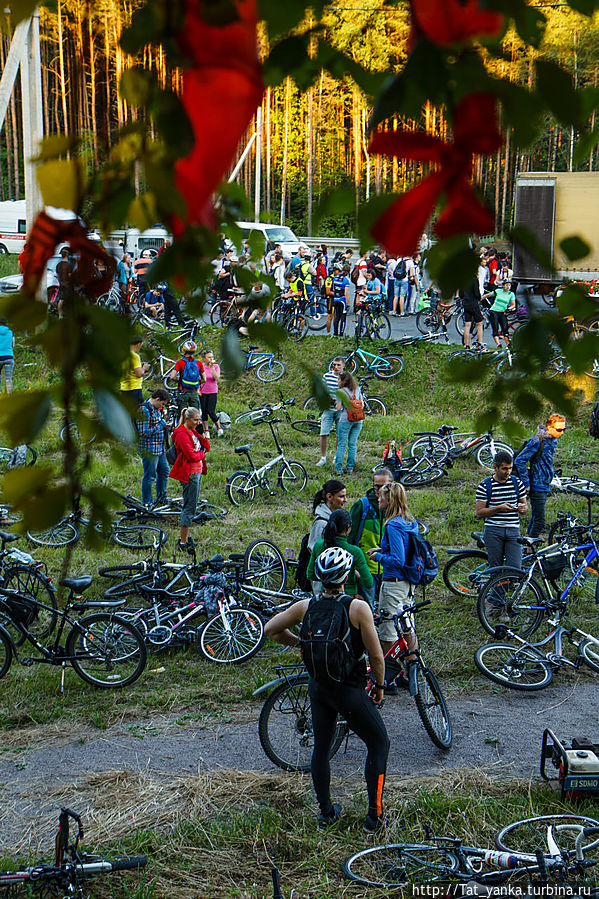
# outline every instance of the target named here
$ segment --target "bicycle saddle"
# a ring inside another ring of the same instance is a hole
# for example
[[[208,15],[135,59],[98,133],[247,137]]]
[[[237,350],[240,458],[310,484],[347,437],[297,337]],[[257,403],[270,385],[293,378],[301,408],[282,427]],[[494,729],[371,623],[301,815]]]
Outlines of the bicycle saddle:
[[[66,587],[75,592],[83,592],[91,586],[93,577],[86,575],[72,578],[66,578],[60,581],[60,585]]]
[[[235,447],[234,452],[238,454],[249,452],[251,448],[251,444],[247,444],[241,446]]]
[[[248,349],[251,351],[259,349],[260,348],[256,345],[248,345]]]
[[[244,560],[244,554],[242,553],[230,553],[229,556],[229,560],[233,562],[243,562]]]
[[[531,537],[525,536],[517,539],[517,542],[524,546],[532,548],[543,542],[543,538],[539,537]]]
[[[0,531],[0,539],[2,544],[9,543],[16,541],[20,539],[20,535],[16,534],[8,533],[9,532]]]
[[[471,532],[471,536],[476,542],[478,547],[482,549],[486,549],[486,544],[484,543],[483,534],[482,532]]]
[[[443,424],[439,430],[446,431],[444,432],[448,433],[459,430],[457,426],[452,426],[444,424]]]

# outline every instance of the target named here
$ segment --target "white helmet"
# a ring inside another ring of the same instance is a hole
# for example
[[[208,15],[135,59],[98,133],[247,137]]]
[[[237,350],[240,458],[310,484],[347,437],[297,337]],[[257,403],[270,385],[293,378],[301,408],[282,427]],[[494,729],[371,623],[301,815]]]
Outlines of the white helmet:
[[[331,547],[322,551],[316,560],[315,565],[315,577],[324,585],[340,585],[346,581],[352,568],[354,561],[352,554],[348,551],[339,547]]]

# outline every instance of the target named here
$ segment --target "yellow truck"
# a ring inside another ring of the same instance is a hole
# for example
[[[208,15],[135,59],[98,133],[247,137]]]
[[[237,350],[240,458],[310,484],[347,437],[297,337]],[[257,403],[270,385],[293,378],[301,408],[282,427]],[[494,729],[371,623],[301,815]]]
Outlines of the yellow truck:
[[[528,227],[551,256],[555,271],[551,272],[538,263],[521,245],[514,243],[513,252],[514,277],[518,282],[538,284],[542,293],[553,286],[570,280],[590,281],[599,279],[599,172],[533,172],[518,174],[516,178],[514,224]],[[560,243],[565,237],[579,236],[590,246],[590,252],[585,258],[571,262],[560,249]]]

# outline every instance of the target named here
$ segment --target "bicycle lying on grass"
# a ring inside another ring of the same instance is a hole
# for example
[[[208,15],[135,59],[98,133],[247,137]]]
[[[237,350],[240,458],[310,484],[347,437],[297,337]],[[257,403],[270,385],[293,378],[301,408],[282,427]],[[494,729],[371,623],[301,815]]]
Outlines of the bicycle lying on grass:
[[[278,678],[264,685],[254,692],[254,697],[272,689],[262,708],[259,719],[259,738],[266,755],[276,765],[288,771],[309,771],[313,745],[313,731],[308,687],[309,676],[301,664],[275,667]],[[412,629],[412,614],[431,603],[426,601],[409,605],[399,615],[391,616],[397,632],[397,639],[385,656],[385,681],[387,685],[396,684],[409,692],[415,703],[419,715],[429,737],[437,748],[448,750],[452,743],[452,724],[444,697],[436,677],[424,661],[420,650],[409,650],[404,632]],[[336,754],[344,740],[349,738],[350,730],[346,721],[339,717],[331,744],[330,759]],[[369,673],[366,689],[370,691],[374,684]],[[415,657],[414,661],[406,662],[408,655]]]
[[[409,448],[410,455],[418,458],[425,456],[439,465],[447,464],[458,457],[474,455],[478,464],[492,471],[496,453],[503,450],[513,456],[513,450],[507,443],[494,439],[492,429],[482,435],[477,435],[473,432],[459,432],[458,426],[443,425],[435,432],[428,431],[420,432],[415,432],[416,439]]]
[[[370,352],[363,349],[360,345],[360,339],[356,336],[356,348],[347,355],[340,354],[344,360],[345,370],[352,374],[356,373],[361,365],[365,370],[366,374],[372,374],[380,379],[387,380],[400,374],[404,367],[404,361],[401,356],[388,353],[386,349],[382,349],[379,353]],[[327,364],[328,371],[331,367],[336,355]]]
[[[250,345],[247,352],[243,352],[245,359],[243,371],[247,371],[255,368],[258,379],[266,382],[275,381],[281,378],[286,372],[286,368],[283,362],[276,358],[275,354],[271,352],[259,350],[258,346],[254,345]],[[220,366],[223,374],[228,375],[226,365],[221,359]]]
[[[269,479],[269,473],[278,466],[277,484],[284,492],[296,494],[300,492],[305,488],[307,481],[307,472],[302,464],[286,457],[285,452],[280,442],[275,425],[282,421],[277,418],[265,420],[270,429],[278,454],[259,468],[255,466],[250,454],[251,444],[242,445],[235,448],[235,454],[244,454],[247,458],[249,465],[249,470],[238,470],[231,474],[227,480],[226,493],[232,504],[238,506],[247,502],[252,502],[258,489],[265,491],[272,496],[277,492],[272,489]]]
[[[55,856],[53,864],[35,864],[18,871],[5,871],[0,873],[0,895],[5,899],[15,896],[18,889],[21,896],[24,890],[30,890],[44,899],[51,897],[73,897],[83,899],[83,884],[89,878],[99,875],[143,868],[147,865],[147,856],[122,856],[111,859],[99,854],[84,852],[79,848],[84,832],[80,816],[66,808],[62,808],[59,817],[59,824],[55,844]],[[78,829],[73,843],[70,843],[70,835],[69,818],[77,824]]]
[[[367,886],[387,889],[441,881],[448,884],[473,882],[491,886],[526,877],[532,896],[554,895],[546,889],[549,884],[572,885],[572,889],[562,895],[575,896],[577,886],[585,896],[591,895],[589,886],[593,881],[593,868],[597,859],[588,855],[599,847],[599,822],[590,817],[574,815],[547,815],[514,822],[501,830],[495,838],[496,849],[466,846],[461,839],[434,835],[426,828],[426,843],[396,843],[366,848],[349,857],[343,864],[343,871],[350,880]],[[527,896],[527,889],[516,888],[514,894]],[[476,895],[473,891],[462,895]]]

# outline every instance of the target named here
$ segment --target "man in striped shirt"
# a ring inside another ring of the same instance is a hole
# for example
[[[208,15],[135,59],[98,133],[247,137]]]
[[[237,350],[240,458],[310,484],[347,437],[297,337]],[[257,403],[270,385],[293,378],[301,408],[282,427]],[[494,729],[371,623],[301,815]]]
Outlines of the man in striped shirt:
[[[493,567],[505,564],[512,567],[521,568],[522,556],[522,546],[517,542],[520,535],[519,516],[527,513],[526,489],[520,479],[512,474],[513,459],[509,453],[501,451],[495,455],[493,475],[482,481],[477,488],[475,513],[477,518],[484,520],[484,530],[483,535],[488,555],[489,565]]]
[[[330,408],[323,411],[321,415],[320,424],[320,440],[321,456],[318,462],[316,463],[319,468],[326,464],[327,459],[326,455],[328,438],[335,424],[338,420],[340,413],[336,411],[336,402],[337,398],[336,393],[339,387],[338,379],[345,367],[345,362],[342,356],[338,356],[333,361],[329,370],[323,376],[323,380],[331,397],[332,404]]]

